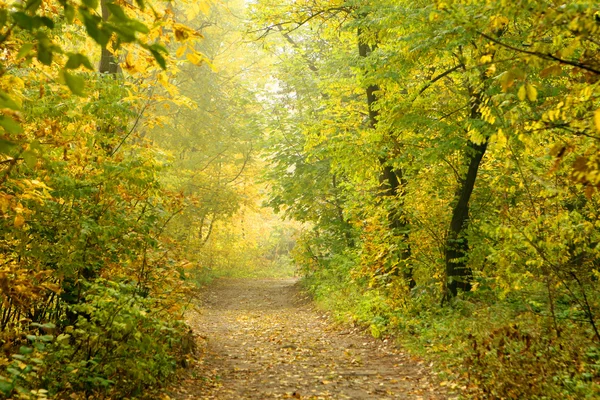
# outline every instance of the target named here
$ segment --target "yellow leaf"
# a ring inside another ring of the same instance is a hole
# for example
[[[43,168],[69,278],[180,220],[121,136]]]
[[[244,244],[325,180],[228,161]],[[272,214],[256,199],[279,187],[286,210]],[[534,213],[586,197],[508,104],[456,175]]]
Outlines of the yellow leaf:
[[[179,47],[176,53],[176,57],[180,58],[181,57],[182,57],[185,52],[187,48],[187,46],[183,46]]]
[[[199,55],[197,53],[193,52],[194,53],[188,53],[187,56],[186,56],[189,61],[196,65],[201,65],[203,62],[203,58]]]
[[[192,3],[185,7],[186,10],[185,13],[188,21],[191,21],[199,14],[200,10],[198,3]]]
[[[496,30],[503,29],[508,25],[510,21],[506,17],[501,15],[496,15],[498,16],[492,16],[490,19],[490,25],[492,29]]]
[[[538,93],[536,89],[533,85],[527,84],[526,87],[527,97],[530,101],[534,101],[537,99],[537,95]]]
[[[139,61],[136,61],[133,56],[131,52],[130,52],[126,55],[125,60],[125,62],[121,63],[121,67],[130,73],[134,73],[139,71],[143,71],[139,68]]]
[[[180,24],[175,24],[174,27],[174,31],[176,40],[181,42],[187,40],[189,37],[189,29],[186,29],[186,27]]]
[[[24,218],[21,214],[17,214],[15,217],[14,223],[14,227],[18,228],[22,227],[25,223],[25,219]]]
[[[61,292],[61,288],[57,285],[52,283],[47,282],[42,285],[42,286],[51,291],[55,293],[59,293]]]
[[[209,14],[210,10],[210,5],[211,7],[210,1],[202,1],[198,4],[201,12],[202,12],[205,14]]]
[[[177,23],[173,25],[173,29],[175,36],[176,41],[180,42],[184,42],[193,37],[200,38],[203,36],[199,32],[192,29],[185,25]]]
[[[4,213],[6,213],[7,212],[10,205],[10,197],[7,195],[2,195],[0,198],[0,211]]]
[[[492,136],[493,140],[492,141],[496,143],[496,147],[499,149],[505,148],[508,142],[508,140],[502,129],[499,129],[497,133]]]
[[[596,127],[597,130],[600,131],[600,109],[599,109],[595,111],[594,118],[595,123]]]
[[[519,89],[517,95],[519,99],[519,100],[524,101],[526,97],[527,94],[526,89],[524,85],[522,85]]]
[[[546,68],[540,71],[539,75],[543,78],[547,78],[551,76],[560,76],[562,73],[562,69],[560,65],[553,65],[551,66]]]
[[[500,80],[502,87],[502,91],[506,92],[514,83],[515,77],[511,72],[512,71],[508,71],[504,73],[503,73],[500,79]]]

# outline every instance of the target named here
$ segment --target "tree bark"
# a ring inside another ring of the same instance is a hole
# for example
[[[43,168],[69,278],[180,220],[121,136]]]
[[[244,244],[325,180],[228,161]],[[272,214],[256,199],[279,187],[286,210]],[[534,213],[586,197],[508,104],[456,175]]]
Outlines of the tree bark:
[[[402,169],[390,166],[385,158],[379,157],[379,161],[381,168],[379,179],[380,189],[380,195],[397,199],[399,203],[394,209],[388,212],[388,225],[394,232],[399,232],[404,242],[405,248],[400,251],[400,259],[403,266],[402,274],[410,289],[415,287],[416,283],[413,276],[413,269],[409,262],[411,255],[411,248],[408,241],[408,224],[405,216],[403,212],[398,209],[403,206],[406,187],[406,182]],[[374,108],[374,104],[377,100],[376,92],[380,90],[379,86],[374,84],[368,86],[366,90],[370,126],[375,129],[377,125],[379,117],[379,112]],[[367,58],[375,48],[362,41],[360,29],[358,35],[359,44],[358,47],[360,57]]]
[[[106,73],[112,75],[116,75],[118,68],[118,64],[113,54],[104,46],[101,51],[101,57],[99,65],[99,73]],[[107,0],[101,0],[101,5],[102,17],[103,21],[107,21],[111,14],[107,6]]]
[[[339,197],[337,193],[338,189],[337,179],[335,173],[332,176],[332,187],[334,191],[334,202],[339,221],[342,228],[346,244],[350,248],[355,248],[355,243],[354,238],[352,234],[352,226],[350,222],[344,217],[343,212],[343,208]]]
[[[472,271],[467,262],[469,246],[468,240],[465,235],[469,222],[469,204],[476,181],[478,170],[487,148],[487,138],[483,143],[477,144],[469,140],[465,151],[466,161],[468,167],[466,176],[461,181],[455,195],[451,221],[445,247],[445,260],[447,280],[447,298],[456,296],[459,288],[465,291],[471,291]],[[481,102],[481,94],[471,94],[472,101],[470,119],[481,119],[479,109]]]

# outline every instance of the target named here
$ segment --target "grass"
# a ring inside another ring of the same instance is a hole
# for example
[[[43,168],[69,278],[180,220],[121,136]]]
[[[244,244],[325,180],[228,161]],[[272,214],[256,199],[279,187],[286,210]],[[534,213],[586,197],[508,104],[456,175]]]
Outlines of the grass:
[[[214,280],[220,278],[253,279],[284,278],[288,278],[296,276],[297,272],[296,268],[287,257],[283,257],[279,259],[271,262],[264,262],[241,266],[230,266],[215,268],[204,268],[193,270],[192,278],[198,287],[209,285]]]

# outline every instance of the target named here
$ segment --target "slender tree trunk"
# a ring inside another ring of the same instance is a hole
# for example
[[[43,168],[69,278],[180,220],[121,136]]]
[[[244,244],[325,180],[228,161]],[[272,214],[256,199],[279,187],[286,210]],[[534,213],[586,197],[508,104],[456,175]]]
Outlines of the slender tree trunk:
[[[338,195],[338,186],[336,176],[334,173],[332,176],[332,185],[334,192],[334,201],[339,222],[342,228],[346,243],[349,248],[355,248],[355,242],[352,233],[352,226],[348,220],[344,217],[342,204]]]
[[[111,75],[115,75],[118,70],[118,64],[113,54],[106,48],[102,48],[101,53],[101,57],[99,67],[99,73],[106,73]],[[107,21],[111,14],[107,6],[107,0],[101,0],[101,5],[102,17],[103,21]]]
[[[467,264],[467,259],[469,247],[468,240],[465,234],[469,223],[469,204],[476,180],[479,167],[487,148],[487,139],[483,143],[477,144],[469,140],[465,153],[468,168],[465,178],[461,180],[455,196],[450,227],[446,241],[445,252],[445,259],[447,279],[447,297],[453,297],[457,295],[459,288],[465,291],[471,291],[472,271]],[[470,119],[481,119],[479,109],[481,102],[481,94],[471,94],[472,101]]]
[[[400,253],[400,259],[403,266],[402,274],[410,289],[417,285],[413,277],[413,268],[409,265],[409,260],[411,256],[411,249],[408,240],[408,224],[405,216],[401,209],[403,205],[406,187],[406,181],[402,169],[390,166],[385,158],[380,157],[379,161],[381,168],[381,172],[379,177],[380,189],[380,195],[388,197],[398,199],[398,206],[388,212],[388,225],[394,232],[399,232],[403,240],[405,247]],[[374,129],[377,125],[379,113],[373,106],[377,99],[376,92],[381,89],[377,85],[369,85],[366,90],[370,126]],[[358,35],[359,45],[359,56],[366,58],[375,49],[368,44],[363,42],[361,38],[361,33],[359,29]]]

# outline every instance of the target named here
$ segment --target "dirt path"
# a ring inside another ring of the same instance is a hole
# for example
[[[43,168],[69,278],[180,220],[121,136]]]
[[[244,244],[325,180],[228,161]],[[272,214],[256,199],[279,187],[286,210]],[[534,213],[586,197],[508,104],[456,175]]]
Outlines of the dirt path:
[[[298,289],[295,280],[220,280],[206,290],[202,306],[198,314],[189,318],[193,328],[201,339],[199,360],[192,370],[189,378],[170,396],[175,399],[255,399],[259,400],[288,398],[313,399],[446,399],[447,397],[433,381],[422,361],[415,360],[385,343],[354,331],[343,331],[333,325],[304,298]]]

